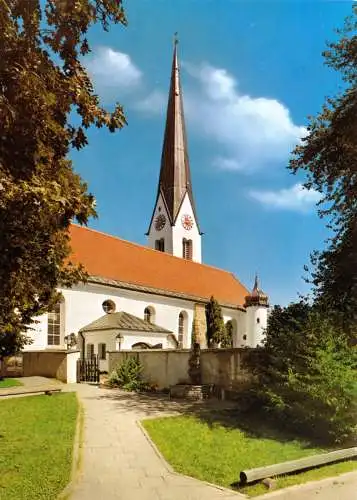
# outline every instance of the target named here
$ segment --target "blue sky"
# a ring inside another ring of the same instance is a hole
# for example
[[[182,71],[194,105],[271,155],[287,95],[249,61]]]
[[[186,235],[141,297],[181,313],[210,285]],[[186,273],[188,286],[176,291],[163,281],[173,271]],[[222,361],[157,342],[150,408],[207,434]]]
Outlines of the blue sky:
[[[173,33],[178,30],[180,41],[179,50],[193,187],[203,239],[203,262],[230,270],[247,286],[252,287],[255,271],[259,273],[263,289],[270,295],[272,303],[286,304],[308,289],[302,278],[304,264],[308,263],[310,251],[321,247],[328,234],[316,213],[317,193],[302,191],[299,185],[304,177],[292,175],[286,168],[290,152],[304,132],[308,116],[318,113],[326,95],[336,95],[342,83],[339,75],[325,66],[321,53],[325,48],[325,41],[335,38],[334,29],[342,25],[345,16],[351,13],[352,1],[284,0],[226,0],[219,2],[211,0],[156,0],[125,3],[129,24],[127,28],[115,25],[108,34],[95,27],[89,37],[93,52],[85,61],[94,80],[96,90],[106,107],[111,108],[117,100],[124,106],[129,126],[114,134],[94,129],[89,132],[89,147],[71,155],[76,169],[88,183],[97,200],[99,219],[90,221],[90,227],[145,245],[145,236],[156,195],[172,54]]]

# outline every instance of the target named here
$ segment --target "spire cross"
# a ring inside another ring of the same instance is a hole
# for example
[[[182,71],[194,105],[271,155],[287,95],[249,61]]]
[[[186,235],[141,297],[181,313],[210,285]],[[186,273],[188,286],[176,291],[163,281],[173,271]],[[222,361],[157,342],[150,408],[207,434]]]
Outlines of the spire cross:
[[[178,32],[175,32],[174,35],[174,45],[175,47],[178,43],[179,42],[178,37]]]

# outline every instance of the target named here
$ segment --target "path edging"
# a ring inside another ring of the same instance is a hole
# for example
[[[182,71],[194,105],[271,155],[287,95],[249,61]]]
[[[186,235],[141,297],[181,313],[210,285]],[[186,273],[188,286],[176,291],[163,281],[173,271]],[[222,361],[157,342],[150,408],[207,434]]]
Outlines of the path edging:
[[[72,458],[72,462],[70,478],[69,482],[58,496],[56,500],[67,500],[78,481],[80,473],[82,462],[82,457],[83,449],[82,445],[83,441],[84,421],[84,408],[82,403],[78,397],[77,392],[75,392],[78,404],[78,412],[76,422],[76,427],[73,447]]]
[[[268,492],[258,496],[257,498],[269,500],[269,499],[274,498],[298,489],[307,489],[314,486],[319,487],[329,483],[329,482],[333,483],[351,477],[349,476],[357,475],[357,471],[351,471],[335,476],[327,477],[319,480],[311,481],[302,484],[294,485],[271,492]],[[141,422],[146,419],[137,420],[136,423],[163,464],[170,474],[184,477],[229,493],[248,499],[252,497],[249,496],[231,489],[226,488],[206,481],[201,480],[176,472],[171,465],[166,460],[143,426]],[[150,420],[150,417],[146,420]]]
[[[234,495],[238,498],[246,499],[251,498],[244,494],[228,488],[202,480],[177,472],[173,468],[166,460],[143,426],[141,422],[145,420],[151,420],[151,418],[145,419],[137,420],[136,419],[136,423],[153,449],[160,460],[169,473],[173,475],[183,477],[192,481],[200,483],[230,494],[230,495]]]
[[[352,476],[357,476],[357,470],[351,471],[334,476],[327,477],[319,480],[308,481],[308,482],[296,485],[294,485],[271,492],[266,493],[259,496],[256,498],[269,500],[267,499],[278,497],[291,491],[308,489],[309,487],[313,487],[326,486],[324,485],[330,483],[332,484],[347,479]]]

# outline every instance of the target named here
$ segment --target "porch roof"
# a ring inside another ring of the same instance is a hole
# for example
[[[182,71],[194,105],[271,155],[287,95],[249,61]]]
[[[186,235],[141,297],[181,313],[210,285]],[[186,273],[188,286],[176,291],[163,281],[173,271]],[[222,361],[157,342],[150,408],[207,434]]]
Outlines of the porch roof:
[[[171,331],[133,315],[123,311],[120,312],[108,313],[104,315],[80,329],[80,332],[86,332],[102,330],[125,330],[143,332],[172,334]]]

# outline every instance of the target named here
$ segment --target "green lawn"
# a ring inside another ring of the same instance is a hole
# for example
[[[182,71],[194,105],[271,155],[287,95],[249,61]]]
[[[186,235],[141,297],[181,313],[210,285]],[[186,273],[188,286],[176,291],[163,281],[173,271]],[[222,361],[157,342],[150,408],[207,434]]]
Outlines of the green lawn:
[[[244,469],[262,466],[299,458],[326,451],[319,448],[309,447],[307,443],[290,439],[257,436],[239,429],[220,424],[209,422],[205,422],[193,416],[181,416],[144,420],[142,424],[169,463],[173,466],[176,471],[190,476],[226,487],[230,487],[239,480],[239,472]],[[277,487],[281,488],[346,472],[357,468],[357,462],[350,461],[327,466],[292,476],[281,477],[277,479]],[[259,483],[242,489],[243,493],[254,496],[267,492],[266,488]]]
[[[5,378],[1,380],[0,381],[0,389],[14,387],[23,385],[21,381],[17,379],[9,378]]]
[[[0,401],[0,500],[55,500],[70,479],[73,445],[75,433],[78,402],[75,393],[48,395],[8,399]]]

